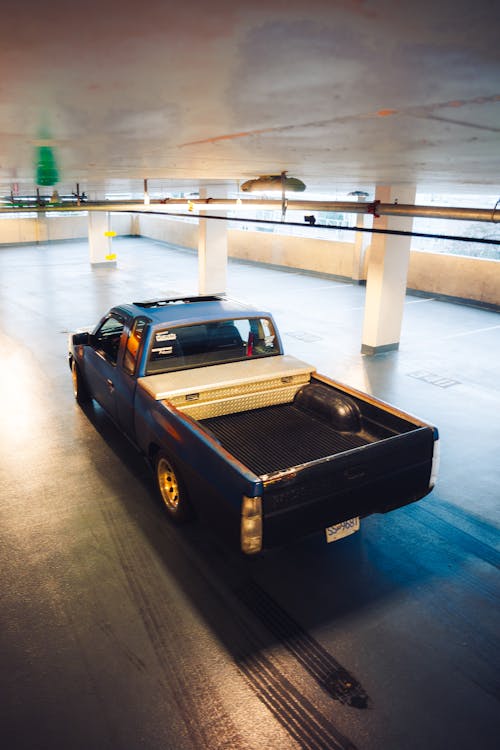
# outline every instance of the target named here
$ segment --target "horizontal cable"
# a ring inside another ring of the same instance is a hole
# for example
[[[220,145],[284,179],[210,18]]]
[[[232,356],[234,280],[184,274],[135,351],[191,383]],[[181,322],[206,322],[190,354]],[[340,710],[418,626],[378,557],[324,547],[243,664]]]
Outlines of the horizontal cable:
[[[355,227],[346,227],[337,225],[313,224],[307,224],[299,222],[284,222],[277,220],[256,219],[240,217],[229,217],[203,214],[199,219],[207,219],[269,225],[275,225],[285,227],[296,227],[307,228],[312,230],[316,229],[339,230],[343,231],[360,232],[375,234],[390,235],[467,242],[500,246],[500,238],[494,239],[479,238],[440,234],[375,228]],[[128,209],[124,209],[122,212],[143,214],[150,215],[150,214],[186,218],[196,218],[196,215],[191,215],[181,212],[148,211]],[[122,210],[112,209],[112,213],[119,212]]]

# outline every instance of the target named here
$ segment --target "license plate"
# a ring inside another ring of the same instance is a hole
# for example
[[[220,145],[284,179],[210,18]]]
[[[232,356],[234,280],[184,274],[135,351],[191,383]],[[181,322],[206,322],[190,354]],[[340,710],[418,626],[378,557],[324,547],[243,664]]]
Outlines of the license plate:
[[[340,539],[350,535],[356,532],[360,529],[360,521],[359,517],[356,517],[326,528],[326,539],[328,543],[334,542]]]

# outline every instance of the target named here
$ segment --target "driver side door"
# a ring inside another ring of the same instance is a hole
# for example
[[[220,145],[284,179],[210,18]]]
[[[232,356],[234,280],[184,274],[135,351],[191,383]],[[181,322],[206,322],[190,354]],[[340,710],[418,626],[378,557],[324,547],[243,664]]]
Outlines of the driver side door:
[[[115,312],[106,317],[92,337],[91,345],[86,348],[85,375],[91,394],[108,413],[113,419],[117,418],[115,383],[117,372],[117,362],[120,342],[125,325],[125,320]]]

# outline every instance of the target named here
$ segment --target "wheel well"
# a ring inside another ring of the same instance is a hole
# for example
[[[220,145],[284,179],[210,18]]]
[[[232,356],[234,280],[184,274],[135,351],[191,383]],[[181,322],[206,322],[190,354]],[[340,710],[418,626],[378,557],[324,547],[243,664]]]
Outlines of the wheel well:
[[[160,446],[154,443],[149,444],[148,453],[148,458],[152,467],[154,467],[155,463],[156,457],[160,450]]]

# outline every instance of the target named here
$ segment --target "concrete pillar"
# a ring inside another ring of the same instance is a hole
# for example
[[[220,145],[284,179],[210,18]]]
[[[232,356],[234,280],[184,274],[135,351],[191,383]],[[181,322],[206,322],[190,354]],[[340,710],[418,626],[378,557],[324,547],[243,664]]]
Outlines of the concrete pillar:
[[[48,221],[46,213],[39,212],[36,217],[35,224],[36,243],[45,243],[49,241]]]
[[[198,242],[198,260],[199,294],[220,294],[226,292],[227,280],[227,259],[228,255],[227,242],[227,221],[202,219],[204,212],[200,211]],[[200,190],[200,197],[204,198],[209,197],[226,197],[227,191],[219,188],[215,189],[210,188],[210,190],[204,189]],[[216,215],[223,215],[219,211]]]
[[[398,349],[400,339],[410,252],[411,238],[390,235],[374,234],[372,238],[368,264],[364,322],[361,353],[366,354],[374,354]],[[396,199],[399,203],[412,204],[415,200],[415,187],[378,186],[374,198],[383,203],[393,203]],[[388,217],[382,216],[373,220],[373,228],[411,231],[413,221],[412,217]]]
[[[370,242],[370,234],[365,232],[356,232],[353,253],[352,281],[360,285],[365,279],[364,264],[366,249]],[[366,214],[358,214],[356,220],[356,226],[359,228],[364,228],[365,224]],[[365,196],[358,196],[358,202],[365,202]]]
[[[96,266],[116,266],[116,257],[111,248],[110,216],[108,212],[92,211],[88,211],[88,231],[90,258],[91,265]]]

